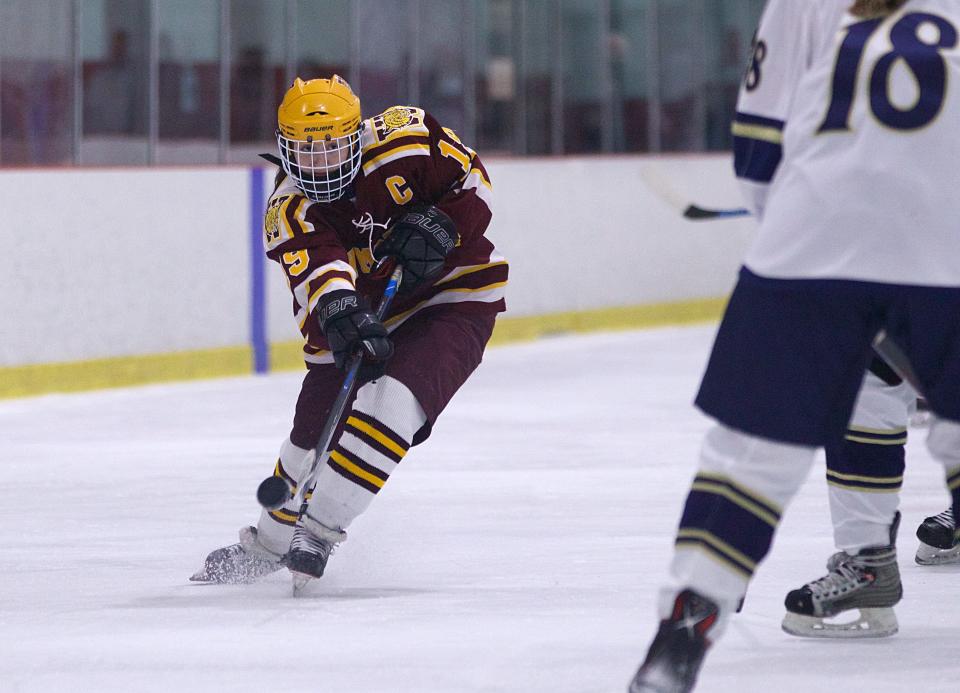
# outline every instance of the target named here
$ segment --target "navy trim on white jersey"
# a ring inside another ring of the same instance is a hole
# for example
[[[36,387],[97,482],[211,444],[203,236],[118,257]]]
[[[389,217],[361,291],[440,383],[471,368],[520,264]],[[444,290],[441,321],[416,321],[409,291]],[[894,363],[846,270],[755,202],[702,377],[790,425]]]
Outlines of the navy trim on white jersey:
[[[760,183],[770,183],[782,157],[783,150],[782,145],[785,123],[779,120],[738,112],[731,127],[734,141],[734,162],[736,177]]]

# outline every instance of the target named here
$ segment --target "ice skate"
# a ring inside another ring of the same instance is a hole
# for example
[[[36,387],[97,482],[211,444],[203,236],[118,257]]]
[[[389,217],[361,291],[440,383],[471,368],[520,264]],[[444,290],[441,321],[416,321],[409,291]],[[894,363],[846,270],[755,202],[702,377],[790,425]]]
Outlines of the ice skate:
[[[898,631],[898,623],[892,607],[902,599],[902,588],[894,545],[863,550],[854,556],[841,552],[833,555],[827,563],[828,574],[789,593],[784,601],[787,611],[782,624],[783,630],[790,634],[803,637],[832,638],[859,638],[891,636]],[[859,618],[838,622],[825,620],[851,610],[859,610]]]
[[[329,528],[314,520],[305,514],[295,528],[288,553],[283,557],[283,564],[290,570],[293,581],[293,592],[296,597],[311,579],[322,577],[329,557],[335,546],[346,539],[345,532]]]
[[[706,651],[711,644],[708,635],[718,618],[719,608],[714,602],[690,590],[684,590],[676,598],[671,616],[661,622],[658,632],[650,646],[647,656],[630,684],[629,693],[686,693],[692,690]]]
[[[188,579],[194,582],[217,584],[248,584],[281,568],[280,556],[270,551],[258,541],[256,527],[245,527],[240,530],[240,539],[238,543],[214,550],[207,556],[203,567]]]
[[[958,540],[952,507],[937,515],[928,517],[921,523],[916,532],[916,536],[921,541],[915,556],[916,563],[922,565],[940,565],[960,562],[960,544]]]

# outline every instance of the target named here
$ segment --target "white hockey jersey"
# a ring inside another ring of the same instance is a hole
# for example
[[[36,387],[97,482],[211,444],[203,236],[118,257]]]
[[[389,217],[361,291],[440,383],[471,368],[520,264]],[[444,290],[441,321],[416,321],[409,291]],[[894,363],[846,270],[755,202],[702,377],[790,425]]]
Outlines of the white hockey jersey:
[[[911,0],[887,18],[866,20],[846,13],[852,0],[769,0],[758,30],[752,62],[741,87],[733,129],[736,173],[762,226],[743,263],[758,275],[782,278],[833,278],[905,284],[960,287],[960,0]]]

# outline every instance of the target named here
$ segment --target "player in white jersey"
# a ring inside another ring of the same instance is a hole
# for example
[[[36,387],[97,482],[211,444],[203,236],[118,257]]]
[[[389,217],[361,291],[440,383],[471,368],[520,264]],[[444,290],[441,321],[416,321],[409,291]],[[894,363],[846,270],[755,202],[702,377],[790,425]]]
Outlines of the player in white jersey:
[[[726,310],[697,399],[697,405],[718,422],[704,437],[698,473],[690,490],[678,530],[670,584],[661,591],[659,631],[631,685],[631,691],[691,691],[708,647],[717,639],[743,597],[752,574],[768,552],[782,512],[808,474],[816,449],[843,437],[877,337],[905,353],[919,388],[934,412],[926,445],[944,465],[955,515],[960,507],[960,274],[960,199],[953,192],[956,162],[960,160],[960,91],[946,87],[960,79],[960,3],[950,0],[769,0],[757,34],[765,60],[756,60],[741,90],[735,132],[739,137],[738,175],[753,180],[751,194],[760,226]],[[858,566],[881,582],[892,559],[882,552],[862,557]]]

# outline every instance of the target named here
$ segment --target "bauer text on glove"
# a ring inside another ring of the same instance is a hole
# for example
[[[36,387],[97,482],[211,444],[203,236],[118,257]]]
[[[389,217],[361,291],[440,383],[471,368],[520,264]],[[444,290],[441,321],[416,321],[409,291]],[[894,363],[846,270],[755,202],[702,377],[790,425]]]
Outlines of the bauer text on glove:
[[[453,221],[446,213],[434,206],[406,210],[390,228],[375,249],[377,257],[393,257],[403,265],[404,270],[400,289],[401,293],[408,293],[435,278],[442,272],[446,258],[456,246],[459,238]]]

